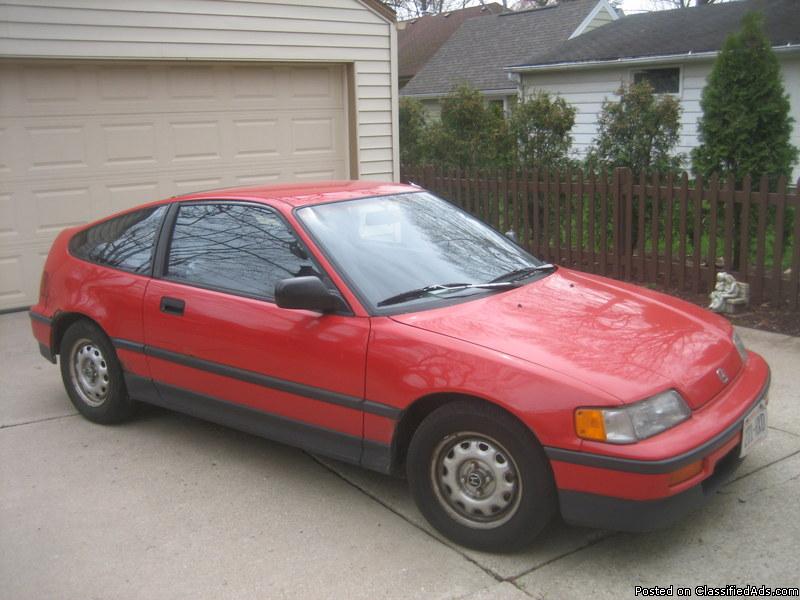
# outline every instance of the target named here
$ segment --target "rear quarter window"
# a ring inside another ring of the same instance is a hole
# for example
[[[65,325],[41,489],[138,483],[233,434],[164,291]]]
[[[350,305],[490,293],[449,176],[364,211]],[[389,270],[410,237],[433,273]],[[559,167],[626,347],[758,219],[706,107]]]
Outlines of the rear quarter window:
[[[150,271],[157,235],[167,207],[160,206],[132,212],[103,222],[78,233],[70,240],[69,249],[71,254],[78,258],[106,266],[140,274],[146,274]]]

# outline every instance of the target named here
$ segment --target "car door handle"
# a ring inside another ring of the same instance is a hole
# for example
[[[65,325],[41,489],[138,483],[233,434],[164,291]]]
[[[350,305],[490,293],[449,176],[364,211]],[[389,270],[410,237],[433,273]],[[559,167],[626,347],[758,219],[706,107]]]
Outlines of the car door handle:
[[[160,303],[160,310],[165,313],[181,316],[184,314],[185,304],[184,300],[168,297],[162,297]]]

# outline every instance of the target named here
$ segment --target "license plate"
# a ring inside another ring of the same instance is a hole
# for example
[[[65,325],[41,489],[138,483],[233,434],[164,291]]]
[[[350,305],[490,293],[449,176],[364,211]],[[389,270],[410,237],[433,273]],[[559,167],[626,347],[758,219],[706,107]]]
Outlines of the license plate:
[[[754,446],[767,437],[767,409],[765,400],[761,400],[751,411],[744,420],[743,424],[740,457],[744,457]]]

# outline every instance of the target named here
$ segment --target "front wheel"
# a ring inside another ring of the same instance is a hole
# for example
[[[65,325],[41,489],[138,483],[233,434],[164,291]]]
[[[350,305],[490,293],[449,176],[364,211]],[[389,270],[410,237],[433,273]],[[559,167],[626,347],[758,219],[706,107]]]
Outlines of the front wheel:
[[[555,490],[549,465],[540,445],[530,431],[509,415],[496,407],[478,402],[455,402],[437,409],[422,422],[412,438],[407,457],[407,473],[412,494],[420,510],[430,523],[445,536],[464,546],[485,551],[512,551],[529,543],[549,522],[555,512]]]

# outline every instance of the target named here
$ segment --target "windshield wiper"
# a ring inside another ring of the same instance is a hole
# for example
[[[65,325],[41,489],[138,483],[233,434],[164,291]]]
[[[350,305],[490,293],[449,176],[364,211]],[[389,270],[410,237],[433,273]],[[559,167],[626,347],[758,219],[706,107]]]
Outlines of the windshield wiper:
[[[494,279],[489,283],[508,282],[516,281],[540,272],[554,271],[558,266],[548,263],[540,265],[521,268],[505,273]]]
[[[420,298],[429,295],[435,295],[436,292],[443,293],[460,290],[477,288],[486,289],[503,289],[517,286],[512,282],[489,282],[487,283],[462,283],[434,284],[400,293],[380,301],[376,306],[381,307],[400,303]]]

